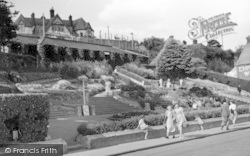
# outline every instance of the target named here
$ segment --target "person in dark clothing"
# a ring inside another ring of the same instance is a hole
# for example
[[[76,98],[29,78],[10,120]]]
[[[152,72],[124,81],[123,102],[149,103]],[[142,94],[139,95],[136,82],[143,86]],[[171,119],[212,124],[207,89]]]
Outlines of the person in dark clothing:
[[[229,130],[229,120],[230,112],[228,102],[229,104],[228,100],[227,100],[223,98],[222,100],[221,111],[221,115],[222,121],[221,126],[221,130],[223,130],[223,127],[226,126],[226,130]]]
[[[238,89],[239,94],[241,95],[241,90],[242,92],[241,85],[239,85],[237,89]]]

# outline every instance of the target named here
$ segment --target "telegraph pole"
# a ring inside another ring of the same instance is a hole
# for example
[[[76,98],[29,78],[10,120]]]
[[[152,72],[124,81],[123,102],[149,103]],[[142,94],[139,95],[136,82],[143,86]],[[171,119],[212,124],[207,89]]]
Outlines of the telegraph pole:
[[[110,41],[109,30],[109,26],[107,26],[108,30],[108,42],[110,45]]]
[[[133,36],[135,34],[131,33],[132,39],[132,50],[134,50],[134,42],[133,39],[134,41]]]

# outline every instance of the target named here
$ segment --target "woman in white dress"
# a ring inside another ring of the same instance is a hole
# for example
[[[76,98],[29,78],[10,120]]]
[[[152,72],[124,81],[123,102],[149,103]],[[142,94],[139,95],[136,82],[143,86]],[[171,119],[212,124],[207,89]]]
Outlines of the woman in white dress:
[[[230,112],[230,119],[232,120],[233,126],[234,128],[236,123],[237,117],[237,108],[236,104],[231,101],[230,104],[229,108]]]
[[[183,111],[183,109],[181,106],[180,108],[178,104],[175,104],[175,108],[176,120],[176,125],[178,129],[178,130],[180,133],[180,139],[183,139],[185,137],[183,131],[183,126],[184,122],[185,122],[187,121]]]
[[[165,113],[164,122],[164,126],[166,130],[166,134],[165,138],[169,139],[167,138],[169,138],[169,133],[173,133],[175,131],[175,127],[173,123],[173,122],[175,119],[174,111],[172,110],[172,106],[169,105],[167,108],[166,112]],[[174,134],[173,137],[174,138],[175,138]]]

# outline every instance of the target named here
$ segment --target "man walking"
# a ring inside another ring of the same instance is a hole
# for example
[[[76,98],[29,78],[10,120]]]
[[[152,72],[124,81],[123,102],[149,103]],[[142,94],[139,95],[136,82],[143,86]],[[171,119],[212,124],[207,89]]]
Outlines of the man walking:
[[[226,130],[229,130],[229,121],[230,123],[229,119],[230,113],[229,106],[228,102],[229,104],[229,100],[227,98],[227,100],[224,98],[223,97],[221,108],[221,118],[222,116],[221,130],[223,130],[224,126],[226,126]]]

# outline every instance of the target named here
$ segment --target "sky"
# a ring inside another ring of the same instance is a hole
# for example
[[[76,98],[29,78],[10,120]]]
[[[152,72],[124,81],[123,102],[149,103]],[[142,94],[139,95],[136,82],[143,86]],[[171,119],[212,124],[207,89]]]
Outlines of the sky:
[[[59,14],[62,19],[67,19],[71,14],[74,20],[81,17],[86,21],[90,23],[95,32],[95,36],[99,38],[101,30],[102,39],[108,31],[108,25],[109,27],[109,32],[112,36],[117,35],[117,36],[131,39],[131,33],[134,33],[134,39],[141,41],[144,39],[152,36],[166,39],[172,35],[179,40],[185,40],[188,44],[192,44],[192,40],[188,38],[188,32],[190,28],[187,22],[192,18],[202,17],[206,19],[223,13],[231,12],[230,20],[238,24],[235,28],[235,33],[223,36],[223,48],[235,50],[236,47],[246,44],[246,37],[250,35],[250,0],[8,0],[15,5],[14,9],[20,12],[16,18],[21,14],[26,17],[30,17],[32,12],[34,12],[36,17],[41,17],[43,12],[48,19],[49,17],[49,10],[53,7],[55,11],[55,14]],[[217,38],[219,42],[222,42],[221,38]]]

